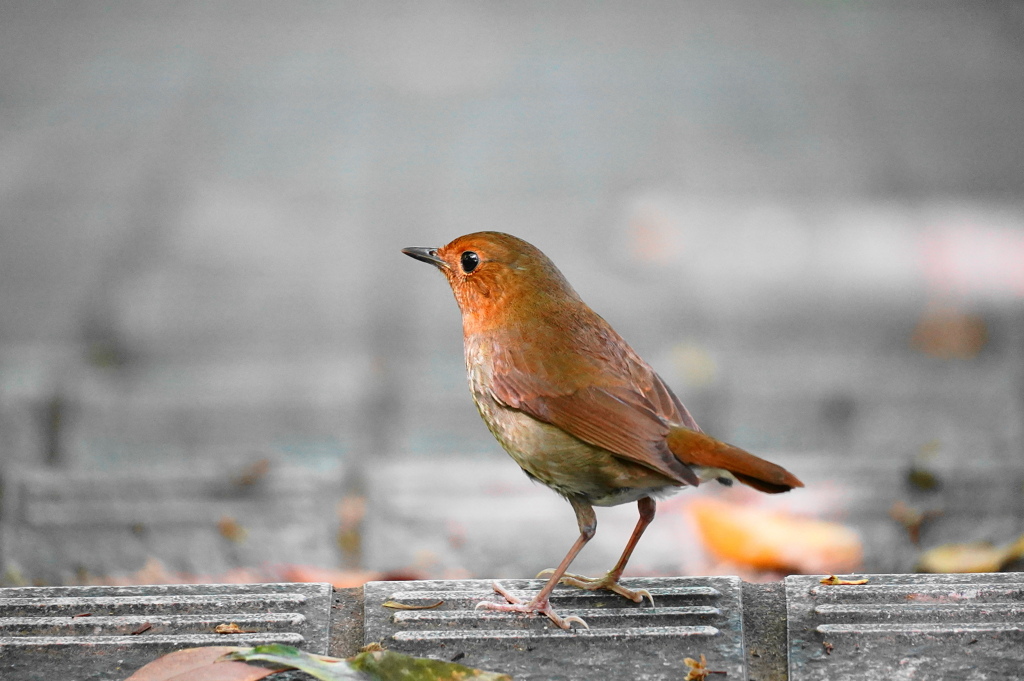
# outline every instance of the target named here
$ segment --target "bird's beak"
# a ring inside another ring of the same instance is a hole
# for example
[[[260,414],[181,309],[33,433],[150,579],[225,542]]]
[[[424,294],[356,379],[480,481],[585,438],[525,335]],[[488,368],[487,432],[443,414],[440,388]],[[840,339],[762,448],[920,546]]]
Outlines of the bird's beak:
[[[436,248],[426,247],[410,247],[402,249],[402,253],[418,260],[432,264],[439,268],[448,269],[447,263],[438,256]]]

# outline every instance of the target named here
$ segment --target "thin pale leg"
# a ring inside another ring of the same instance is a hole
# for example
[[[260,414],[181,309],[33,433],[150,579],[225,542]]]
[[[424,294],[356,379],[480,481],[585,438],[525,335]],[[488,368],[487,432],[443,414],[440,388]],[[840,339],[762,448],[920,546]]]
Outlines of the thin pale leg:
[[[619,581],[631,555],[647,527],[654,519],[656,508],[656,502],[651,497],[643,497],[638,502],[639,519],[620,557],[612,569],[603,576],[598,578],[592,578],[570,574],[564,574],[564,569],[560,577],[561,583],[588,590],[607,589],[638,603],[642,602],[645,597],[650,600],[653,608],[654,604],[652,595],[646,589],[631,590],[622,586]],[[548,569],[541,572],[538,576],[550,573],[556,574],[557,570]]]
[[[476,608],[481,609],[527,613],[541,613],[545,615],[561,628],[568,630],[574,623],[589,629],[585,621],[578,616],[560,617],[553,609],[549,600],[550,594],[559,583],[574,559],[596,532],[596,515],[591,505],[585,500],[578,498],[568,498],[575,512],[580,532],[579,536],[557,568],[550,570],[551,576],[540,591],[526,604],[511,594],[496,581],[493,585],[494,590],[509,602],[503,604],[486,601],[477,604]]]

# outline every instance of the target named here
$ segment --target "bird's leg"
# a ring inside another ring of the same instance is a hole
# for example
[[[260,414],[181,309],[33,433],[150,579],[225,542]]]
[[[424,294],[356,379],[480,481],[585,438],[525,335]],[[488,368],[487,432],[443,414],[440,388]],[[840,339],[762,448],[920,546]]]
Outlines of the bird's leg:
[[[582,498],[570,497],[569,501],[575,512],[580,532],[579,536],[557,568],[550,570],[551,576],[540,591],[529,602],[524,603],[505,589],[497,581],[493,585],[494,590],[509,602],[504,604],[485,601],[477,604],[477,609],[531,613],[542,613],[552,620],[560,628],[568,630],[574,623],[589,629],[583,618],[572,616],[563,618],[554,612],[549,600],[550,594],[559,583],[568,568],[577,555],[596,532],[596,515],[591,504]]]
[[[607,589],[638,603],[642,602],[645,597],[650,600],[653,608],[654,604],[653,597],[646,589],[631,590],[624,587],[618,582],[632,553],[648,525],[652,522],[655,515],[656,505],[654,500],[650,497],[644,497],[638,500],[639,519],[623,552],[613,568],[603,576],[598,578],[592,578],[570,574],[561,574],[560,579],[561,583],[574,586],[588,590]],[[549,569],[541,572],[537,577],[549,573],[558,574],[557,569],[553,571]]]

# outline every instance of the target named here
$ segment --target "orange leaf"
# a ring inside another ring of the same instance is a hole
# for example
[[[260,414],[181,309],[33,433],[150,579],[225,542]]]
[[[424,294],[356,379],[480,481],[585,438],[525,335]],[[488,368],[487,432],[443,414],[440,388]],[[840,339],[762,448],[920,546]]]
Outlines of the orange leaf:
[[[850,572],[859,568],[862,557],[862,546],[859,536],[852,529],[836,523],[804,518],[751,506],[746,506],[706,497],[691,500],[689,508],[698,525],[704,544],[717,558],[760,569],[802,572],[806,574],[834,572]]]

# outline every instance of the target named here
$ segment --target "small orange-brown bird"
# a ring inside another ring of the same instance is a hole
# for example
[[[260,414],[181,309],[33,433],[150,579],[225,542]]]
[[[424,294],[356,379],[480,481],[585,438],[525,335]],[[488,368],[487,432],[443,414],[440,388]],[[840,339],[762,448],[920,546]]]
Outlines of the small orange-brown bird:
[[[559,582],[590,590],[605,588],[639,603],[650,593],[627,589],[618,582],[630,556],[655,513],[655,497],[714,478],[728,485],[735,479],[763,492],[777,493],[803,486],[799,479],[781,467],[703,434],[687,410],[650,366],[603,319],[586,305],[550,260],[537,248],[514,236],[496,232],[480,232],[459,237],[441,248],[405,248],[402,253],[436,266],[447,278],[462,313],[465,357],[471,394],[488,429],[526,473],[568,499],[575,512],[581,534],[535,598],[524,604],[496,583],[494,587],[509,603],[480,603],[486,609],[545,614],[562,629],[585,624],[578,616],[561,617],[550,607],[549,596]],[[596,531],[595,506],[613,506],[637,500],[640,518],[619,560],[603,578],[589,578],[566,574],[567,568]]]

